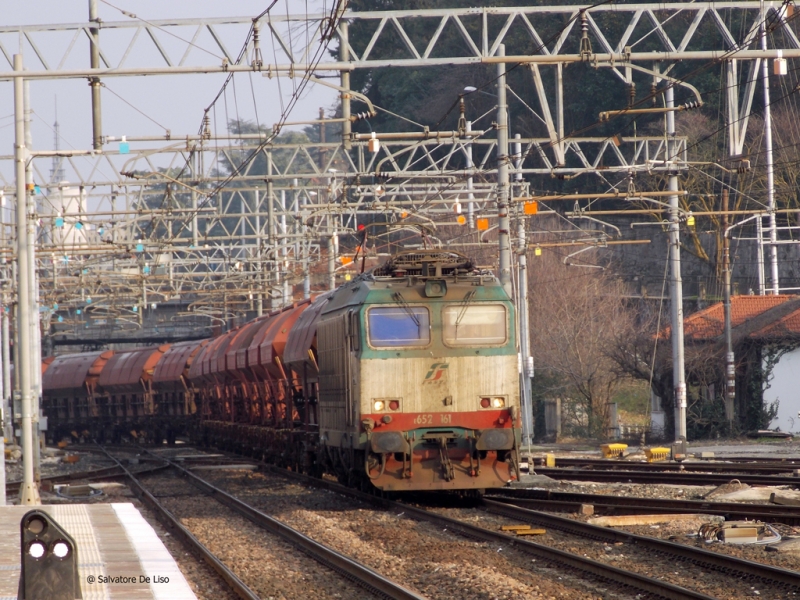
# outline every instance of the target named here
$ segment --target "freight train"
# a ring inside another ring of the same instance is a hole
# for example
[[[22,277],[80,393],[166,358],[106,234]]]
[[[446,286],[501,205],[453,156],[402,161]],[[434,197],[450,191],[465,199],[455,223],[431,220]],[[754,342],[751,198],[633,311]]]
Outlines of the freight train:
[[[188,435],[196,441],[257,457],[299,471],[315,474],[331,473],[347,484],[390,491],[431,490],[477,490],[502,486],[519,475],[520,413],[517,345],[514,306],[495,277],[458,252],[417,250],[400,252],[374,271],[359,275],[337,289],[258,318],[212,339],[120,351],[98,351],[58,356],[44,364],[42,407],[49,420],[49,436],[57,441],[63,437],[116,441],[126,439],[174,443],[177,436]]]

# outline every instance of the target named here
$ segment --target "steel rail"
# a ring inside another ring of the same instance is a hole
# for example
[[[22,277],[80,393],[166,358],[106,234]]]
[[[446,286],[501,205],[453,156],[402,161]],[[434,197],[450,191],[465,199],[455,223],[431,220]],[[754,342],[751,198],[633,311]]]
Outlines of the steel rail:
[[[610,542],[621,542],[631,544],[654,551],[682,558],[711,569],[720,570],[726,573],[737,572],[745,576],[756,577],[763,581],[777,583],[800,591],[800,573],[708,551],[668,541],[597,526],[488,499],[484,499],[484,504],[490,513],[539,524],[574,535]]]
[[[717,456],[715,460],[723,460],[727,462],[737,462],[754,463],[773,464],[780,463],[793,464],[800,467],[800,457],[786,457],[764,456],[760,457],[752,456]]]
[[[416,520],[431,522],[466,537],[510,546],[541,559],[577,570],[594,578],[643,591],[668,600],[711,600],[710,596],[606,564],[581,556],[562,551],[526,540],[510,537],[506,534],[476,526],[413,506],[379,497],[346,487],[328,480],[318,479],[276,467],[267,463],[260,463],[263,470],[307,485],[332,491],[401,514],[408,515]]]
[[[245,600],[260,600],[259,596],[255,593],[215,555],[204,545],[167,509],[148,491],[144,487],[135,475],[128,470],[122,463],[100,446],[101,450],[123,470],[135,494],[156,513],[160,520],[192,550],[206,561],[220,576],[228,585],[234,593]]]
[[[650,471],[710,472],[767,474],[790,474],[796,469],[800,468],[800,461],[763,463],[738,461],[739,462],[656,462],[650,463],[627,460],[579,458],[556,458],[557,467],[595,467],[601,470],[621,470],[628,469]]]
[[[582,505],[591,504],[594,508],[594,512],[600,514],[665,514],[669,513],[722,515],[729,520],[765,520],[795,526],[800,524],[800,506],[749,504],[688,500],[645,498],[562,492],[553,492],[546,490],[504,489],[491,493],[492,499],[498,501],[536,510],[559,512],[576,512]]]
[[[394,600],[425,600],[425,597],[404,587],[364,565],[314,540],[276,519],[260,511],[213,485],[181,466],[168,459],[160,457],[194,485],[222,504],[233,510],[265,530],[279,536],[317,561],[378,596]]]
[[[708,599],[710,596],[637,573],[625,570],[582,556],[563,551],[549,546],[511,537],[507,534],[493,531],[406,504],[387,501],[396,510],[401,510],[419,520],[423,520],[455,530],[469,537],[491,542],[514,546],[518,550],[549,562],[563,565],[594,576],[604,580],[613,582],[671,600],[690,599]]]
[[[624,470],[602,471],[587,469],[565,469],[555,467],[551,468],[537,468],[535,473],[559,480],[629,483],[693,485],[697,486],[718,485],[730,482],[733,479],[752,485],[773,486],[777,485],[800,486],[800,478],[796,478],[776,475],[756,475],[741,473],[722,474],[706,473],[666,472],[656,472],[640,470]]]

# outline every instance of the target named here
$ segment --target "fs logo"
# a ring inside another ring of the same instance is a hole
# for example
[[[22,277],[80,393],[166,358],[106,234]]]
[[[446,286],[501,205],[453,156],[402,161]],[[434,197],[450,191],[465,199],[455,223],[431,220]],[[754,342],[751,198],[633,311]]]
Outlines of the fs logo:
[[[423,383],[431,383],[442,380],[445,378],[449,364],[447,363],[433,363],[430,368],[424,379]]]

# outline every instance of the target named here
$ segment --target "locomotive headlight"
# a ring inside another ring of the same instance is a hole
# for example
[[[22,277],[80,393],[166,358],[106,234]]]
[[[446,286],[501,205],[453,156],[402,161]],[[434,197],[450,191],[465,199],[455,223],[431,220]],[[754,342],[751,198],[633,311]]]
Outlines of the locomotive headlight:
[[[379,412],[384,410],[385,408],[385,402],[382,400],[378,400],[373,402],[374,411]]]
[[[480,398],[480,406],[485,409],[492,408],[496,409],[505,407],[505,398],[501,396],[486,396]]]

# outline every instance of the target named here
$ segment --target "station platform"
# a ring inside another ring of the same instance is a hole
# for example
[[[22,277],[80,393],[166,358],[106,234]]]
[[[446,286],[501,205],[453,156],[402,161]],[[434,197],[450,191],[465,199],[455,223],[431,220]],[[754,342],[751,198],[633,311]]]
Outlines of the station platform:
[[[0,506],[0,600],[17,600],[20,572],[20,523],[24,515],[34,508],[46,512],[74,538],[77,549],[78,569],[83,600],[112,600],[118,598],[129,600],[197,600],[174,560],[151,526],[131,502],[111,504],[68,504],[35,506]]]

